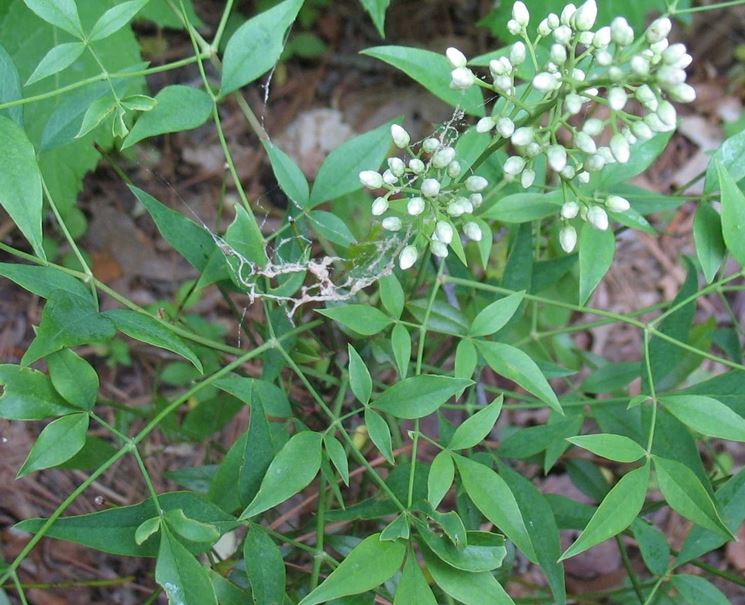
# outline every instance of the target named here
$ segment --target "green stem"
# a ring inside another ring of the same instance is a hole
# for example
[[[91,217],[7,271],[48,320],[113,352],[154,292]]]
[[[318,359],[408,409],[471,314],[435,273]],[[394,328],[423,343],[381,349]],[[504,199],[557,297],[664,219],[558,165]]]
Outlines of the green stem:
[[[705,12],[737,6],[745,4],[745,0],[732,0],[728,1],[701,6],[686,8],[688,9],[675,9],[672,14],[676,16],[686,14],[691,14],[701,12]]]

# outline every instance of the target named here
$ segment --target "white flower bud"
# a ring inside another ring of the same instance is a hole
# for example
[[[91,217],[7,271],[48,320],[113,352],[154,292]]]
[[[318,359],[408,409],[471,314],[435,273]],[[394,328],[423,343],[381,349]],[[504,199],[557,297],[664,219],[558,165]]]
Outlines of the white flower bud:
[[[456,160],[454,160],[448,165],[447,172],[448,176],[454,179],[458,177],[461,174],[462,170],[460,163]]]
[[[530,188],[534,184],[536,177],[535,171],[529,168],[525,168],[522,172],[521,177],[521,186],[526,189]]]
[[[663,132],[667,131],[669,127],[665,123],[664,124],[656,113],[648,113],[644,118],[644,123],[654,132]]]
[[[444,168],[454,160],[455,156],[455,149],[451,147],[445,147],[438,150],[434,155],[432,159],[432,164],[434,167],[439,169]]]
[[[572,180],[576,175],[576,167],[570,164],[567,164],[560,174],[563,179],[568,180]]]
[[[543,37],[549,36],[552,30],[547,17],[540,22],[537,30],[539,35]]]
[[[491,117],[484,117],[479,120],[476,125],[476,131],[479,133],[486,133],[493,129],[495,125],[495,120]]]
[[[501,91],[507,94],[514,94],[512,77],[508,76],[498,76],[494,79],[493,86],[496,91]]]
[[[617,83],[622,81],[625,77],[624,71],[619,67],[614,65],[609,68],[608,73],[609,79],[613,82]]]
[[[552,90],[556,87],[557,79],[555,75],[547,72],[539,72],[533,79],[532,84],[538,91],[545,92]]]
[[[692,63],[692,59],[691,55],[686,53],[673,65],[680,69],[685,69]]]
[[[635,94],[636,98],[643,106],[652,111],[656,111],[658,104],[658,99],[655,93],[648,85],[644,84],[638,88]]]
[[[469,214],[473,213],[474,209],[473,205],[472,204],[469,199],[463,197],[458,199],[463,211],[464,214]]]
[[[562,25],[567,26],[572,25],[572,21],[577,9],[573,3],[567,3],[563,9],[560,16],[560,21]]]
[[[513,6],[512,11],[512,17],[520,26],[524,27],[528,25],[530,19],[530,15],[527,6],[522,1],[518,0]]]
[[[666,64],[670,65],[674,65],[686,54],[687,50],[684,44],[680,43],[675,44],[671,45],[662,53],[662,61]]]
[[[606,163],[606,158],[601,153],[597,153],[592,155],[587,159],[586,164],[586,170],[590,172],[597,172],[601,170],[605,167]]]
[[[507,24],[507,28],[510,34],[515,35],[519,34],[522,30],[522,26],[514,19],[510,19]]]
[[[622,197],[615,195],[610,195],[606,201],[606,207],[612,212],[619,212],[617,213],[625,212],[630,209],[630,205],[629,201]]]
[[[359,180],[363,186],[372,189],[376,189],[382,187],[383,183],[383,178],[378,172],[371,170],[366,170],[359,173]]]
[[[510,118],[504,117],[498,120],[496,124],[496,129],[499,134],[504,138],[509,138],[514,134],[515,130],[515,126],[513,122]]]
[[[442,242],[433,239],[430,243],[430,249],[432,254],[440,258],[446,258],[449,252],[447,246]]]
[[[650,49],[654,56],[661,58],[661,54],[666,50],[669,45],[669,42],[666,38],[650,45]]]
[[[603,67],[606,67],[612,64],[613,60],[613,55],[606,50],[601,50],[595,53],[595,57],[597,64]]]
[[[467,66],[467,59],[463,53],[459,50],[453,47],[446,48],[446,56],[450,64],[454,68],[461,68]]]
[[[598,154],[602,156],[607,164],[611,164],[617,162],[611,150],[608,146],[598,147]]]
[[[516,66],[520,65],[525,62],[526,58],[526,47],[524,43],[519,41],[514,44],[511,49],[510,54],[510,60],[511,64]]]
[[[609,225],[608,215],[605,210],[599,206],[591,206],[587,212],[587,221],[595,228],[602,231],[608,230]]]
[[[595,118],[589,118],[583,126],[582,131],[588,135],[592,137],[598,136],[604,131],[605,127],[605,123],[601,119]]]
[[[425,165],[423,161],[417,158],[414,158],[409,161],[408,165],[410,170],[415,174],[422,174],[426,169]]]
[[[594,140],[590,135],[583,131],[578,133],[575,137],[574,141],[577,148],[586,153],[591,155],[597,152],[597,146]]]
[[[573,17],[574,26],[580,31],[588,31],[594,26],[597,18],[597,5],[595,0],[588,0],[577,9]]]
[[[561,25],[553,31],[553,36],[556,42],[560,44],[567,45],[571,40],[573,34],[572,30],[569,26],[565,25]]]
[[[395,176],[400,177],[404,175],[406,167],[404,163],[400,158],[396,157],[392,157],[387,160],[388,166],[390,170]]]
[[[437,138],[429,137],[423,141],[422,146],[423,150],[427,153],[434,153],[440,146],[440,142]]]
[[[435,228],[435,233],[439,241],[443,243],[448,245],[452,242],[454,234],[454,230],[452,226],[449,222],[445,221],[437,221]]]
[[[463,229],[464,234],[471,240],[477,242],[481,241],[483,234],[481,228],[477,223],[473,222],[468,222],[464,224]]]
[[[419,197],[414,197],[409,199],[407,203],[407,211],[409,215],[414,216],[418,216],[424,211],[425,207],[425,202],[423,198]]]
[[[550,59],[558,65],[562,65],[566,62],[567,58],[567,54],[566,47],[560,44],[552,44],[550,51]]]
[[[384,183],[390,185],[394,185],[398,180],[398,178],[391,172],[393,171],[386,169],[383,174],[383,179]]]
[[[686,72],[684,70],[665,65],[657,71],[657,80],[663,88],[669,88],[685,82],[687,78]]]
[[[389,207],[389,203],[385,198],[381,197],[377,197],[374,201],[372,205],[372,214],[375,216],[379,216],[385,213]]]
[[[654,135],[648,125],[642,121],[638,121],[633,123],[631,127],[632,132],[638,139],[643,141],[651,139]]]
[[[590,174],[586,171],[581,171],[577,176],[577,180],[582,184],[588,184],[590,180]]]
[[[563,204],[561,210],[561,216],[563,219],[570,220],[575,218],[578,216],[580,208],[579,204],[575,201],[568,201]]]
[[[617,133],[611,138],[610,147],[612,153],[615,160],[622,164],[628,163],[630,156],[630,146],[623,134]]]
[[[532,127],[527,127],[522,127],[515,130],[511,137],[511,141],[514,145],[519,146],[524,146],[534,141],[534,131]]]
[[[633,73],[643,78],[649,75],[650,70],[650,66],[649,61],[640,55],[635,55],[630,62],[630,66]]]
[[[560,26],[561,23],[559,15],[555,13],[548,13],[547,20],[550,28],[553,30]]]
[[[410,268],[415,264],[418,257],[418,253],[416,247],[412,245],[407,245],[401,252],[399,256],[399,266],[402,270],[406,270]]]
[[[589,47],[591,46],[594,38],[594,33],[591,31],[583,31],[578,34],[578,41],[583,45]]]
[[[674,107],[669,101],[663,100],[659,105],[657,110],[657,114],[663,123],[667,124],[669,126],[676,126],[677,118],[677,113]]]
[[[598,49],[605,48],[610,44],[611,40],[611,30],[609,26],[604,26],[596,31],[593,37],[592,46]]]
[[[572,115],[575,115],[581,112],[584,100],[581,96],[575,93],[568,93],[565,99],[565,105],[566,111]]]
[[[585,81],[586,77],[586,73],[581,69],[577,68],[573,68],[572,73],[572,79],[576,81],[581,82]]]
[[[537,156],[543,151],[543,147],[538,143],[534,141],[528,144],[525,148],[525,155],[529,158],[534,158]]]
[[[685,83],[682,83],[675,86],[668,91],[670,98],[674,101],[682,103],[692,103],[696,98],[696,92],[693,87]]]
[[[505,162],[503,169],[504,173],[509,176],[516,176],[520,174],[524,169],[526,164],[525,159],[519,156],[510,156]]]
[[[452,70],[451,75],[451,88],[458,90],[466,90],[475,84],[476,78],[472,71],[465,67],[460,67]]]
[[[428,198],[432,198],[436,197],[439,193],[441,185],[440,185],[439,181],[433,178],[428,178],[423,181],[421,186],[421,190],[423,195]]]
[[[472,207],[477,209],[481,206],[483,202],[483,198],[482,194],[478,193],[474,193],[469,196],[469,202],[471,203]]]
[[[628,46],[633,42],[635,35],[633,30],[624,17],[616,17],[611,24],[611,40],[619,46]]]
[[[608,95],[608,99],[610,107],[615,111],[622,111],[627,103],[627,93],[623,88],[619,87],[614,87],[609,90]]]
[[[381,224],[384,229],[393,232],[399,231],[402,227],[402,223],[399,217],[387,217],[382,220]]]
[[[398,148],[405,148],[409,145],[410,141],[410,135],[404,128],[397,124],[392,124],[390,130],[391,136],[394,143]]]
[[[621,132],[621,133],[626,140],[630,145],[634,145],[637,141],[638,140],[637,138],[629,128],[624,128]]]
[[[570,253],[574,251],[577,243],[577,234],[575,228],[570,225],[566,225],[561,230],[559,236],[559,241],[562,248],[566,253]]]
[[[456,218],[462,216],[465,212],[465,207],[461,204],[459,200],[463,198],[460,198],[450,203],[447,207],[447,213],[451,216]]]
[[[484,177],[478,176],[471,176],[466,179],[465,184],[466,189],[470,192],[477,193],[483,191],[488,185],[488,181]]]
[[[553,145],[548,148],[547,153],[548,161],[549,165],[555,172],[560,173],[565,168],[567,161],[566,149],[561,145]]]
[[[651,24],[646,33],[647,41],[651,44],[653,44],[667,38],[672,28],[672,24],[669,18],[665,17],[662,17],[657,19]]]

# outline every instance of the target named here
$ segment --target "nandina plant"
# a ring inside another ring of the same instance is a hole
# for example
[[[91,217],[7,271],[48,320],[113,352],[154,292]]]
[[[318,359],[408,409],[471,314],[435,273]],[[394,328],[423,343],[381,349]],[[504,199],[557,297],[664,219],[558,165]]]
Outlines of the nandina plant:
[[[470,60],[456,48],[433,50],[381,45],[363,53],[401,70],[453,108],[453,118],[416,141],[405,117],[348,140],[329,155],[310,184],[290,153],[274,144],[242,94],[279,62],[303,0],[283,0],[233,28],[229,0],[211,39],[203,38],[190,4],[129,1],[3,0],[0,55],[0,133],[6,154],[0,166],[0,202],[17,228],[18,244],[1,243],[0,275],[47,302],[20,363],[0,365],[0,417],[16,422],[40,421],[38,437],[18,471],[19,478],[57,467],[85,470],[85,480],[59,500],[52,516],[19,520],[14,529],[30,536],[19,554],[0,567],[3,586],[16,602],[28,603],[29,572],[21,566],[42,540],[64,540],[118,556],[142,558],[152,602],[194,605],[516,603],[728,603],[712,578],[741,587],[743,578],[705,562],[706,556],[732,541],[745,516],[745,473],[721,455],[723,441],[745,441],[745,383],[741,323],[696,319],[697,300],[715,294],[725,301],[743,288],[745,135],[737,133],[712,154],[700,196],[654,194],[630,183],[660,156],[677,128],[677,105],[696,102],[685,72],[693,60],[683,44],[668,40],[676,23],[697,10],[681,2],[605,4],[540,2],[547,14],[534,14],[520,0],[493,11],[508,45]],[[239,194],[228,225],[212,229],[155,199],[142,182],[127,185],[166,241],[195,269],[190,293],[218,287],[235,310],[235,328],[248,334],[243,343],[188,309],[183,293],[145,309],[108,286],[91,271],[75,199],[81,177],[97,162],[91,143],[108,154],[158,142],[161,136],[210,123],[218,135],[230,186]],[[695,203],[695,258],[680,259],[688,275],[675,299],[623,315],[589,303],[613,263],[618,234],[634,229],[656,236],[655,213]],[[256,218],[257,206],[242,186],[221,121],[224,104],[236,103],[259,139],[288,206],[281,225],[269,233]],[[150,406],[109,400],[100,395],[97,365],[127,363],[126,344],[134,340],[162,351]],[[612,539],[628,574],[618,585],[590,596],[568,594],[563,562]],[[178,491],[163,491],[164,478],[154,475],[151,440],[221,444],[221,433],[248,406],[249,427],[226,447],[209,447],[203,466],[170,470]],[[156,67],[142,67],[130,21],[145,18],[183,28],[194,53]],[[128,458],[141,475],[142,500],[74,517],[67,509],[95,483],[104,481]],[[641,347],[636,356],[618,364],[584,349],[571,335],[618,324],[638,331]],[[195,64],[202,80],[147,91],[143,77]],[[688,533],[674,548],[654,520],[661,509],[684,518]],[[545,492],[543,476],[568,475],[582,499]],[[382,36],[388,0],[362,1]],[[528,428],[515,421],[519,410],[535,410],[540,422]],[[528,567],[540,571],[540,583],[528,583],[520,577]],[[109,596],[119,582],[92,577]],[[23,45],[35,31],[33,57]]]

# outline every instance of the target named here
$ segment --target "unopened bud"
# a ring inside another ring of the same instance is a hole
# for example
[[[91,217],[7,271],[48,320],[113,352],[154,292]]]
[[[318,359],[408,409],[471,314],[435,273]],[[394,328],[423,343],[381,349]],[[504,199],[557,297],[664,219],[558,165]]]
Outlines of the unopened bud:
[[[402,270],[406,270],[412,267],[416,262],[418,255],[416,247],[412,245],[407,245],[401,252],[399,256],[399,266]]]
[[[575,143],[576,147],[585,153],[590,154],[594,154],[597,150],[597,146],[595,142],[591,136],[585,132],[579,132],[575,137]]]
[[[434,153],[441,145],[438,139],[433,137],[429,137],[423,141],[422,145],[422,149],[427,153]]]
[[[637,121],[632,124],[631,129],[632,133],[640,140],[648,140],[652,138],[654,134],[647,124],[642,121]]]
[[[610,147],[612,153],[615,160],[622,164],[628,163],[630,156],[630,147],[628,142],[622,133],[617,133],[611,138]]]
[[[568,45],[571,40],[573,32],[570,26],[565,25],[561,25],[553,31],[553,36],[555,41],[560,44]]]
[[[560,21],[562,25],[567,26],[571,25],[575,14],[577,9],[574,3],[569,3],[564,6],[560,16]]]
[[[452,225],[446,221],[437,221],[435,228],[435,233],[439,241],[449,245],[453,241],[454,231]]]
[[[473,86],[476,80],[476,78],[472,71],[466,67],[460,67],[452,70],[451,75],[451,88],[458,90],[466,90]]]
[[[524,27],[528,25],[530,18],[530,14],[526,5],[522,1],[518,0],[513,6],[512,11],[512,17],[520,26]]]
[[[402,227],[402,223],[399,217],[387,217],[382,220],[381,225],[385,230],[394,232],[399,231]]]
[[[625,198],[615,195],[610,195],[606,201],[606,206],[610,211],[619,213],[624,212],[630,209],[630,203]]]
[[[627,103],[627,93],[623,88],[619,87],[611,88],[608,94],[608,99],[610,107],[615,111],[622,111]]]
[[[553,145],[548,148],[547,153],[548,161],[550,166],[555,172],[560,173],[566,165],[567,159],[566,149],[560,145]]]
[[[405,148],[409,145],[410,141],[410,135],[404,128],[397,124],[392,124],[390,130],[392,139],[395,145],[400,148]]]
[[[696,92],[693,87],[685,83],[682,83],[675,86],[671,89],[668,92],[671,99],[677,102],[686,103],[692,103],[696,98]]]
[[[498,119],[496,126],[497,132],[504,138],[509,138],[514,134],[515,130],[515,126],[513,121],[510,118],[505,117]]]
[[[524,169],[526,164],[525,159],[519,156],[511,156],[505,161],[504,165],[503,170],[506,175],[514,177],[520,174]]]
[[[445,147],[438,150],[434,155],[432,159],[432,164],[434,167],[439,169],[444,168],[454,160],[455,156],[455,149],[451,147]]]
[[[518,147],[525,146],[534,141],[534,131],[532,127],[521,127],[514,131],[511,137],[511,142]]]
[[[609,26],[605,26],[596,31],[593,38],[592,46],[596,48],[606,48],[610,44],[611,40],[611,30]]]
[[[649,75],[650,69],[650,65],[647,59],[640,55],[636,55],[630,60],[630,65],[632,72],[641,77],[645,77]]]
[[[572,225],[567,225],[561,229],[559,236],[559,241],[562,248],[566,253],[571,253],[575,249],[577,241],[577,234],[575,229]]]
[[[483,236],[481,228],[477,223],[473,222],[467,222],[463,227],[463,231],[466,236],[473,241],[480,242]]]
[[[414,216],[418,216],[424,211],[425,207],[425,202],[423,198],[417,196],[417,197],[410,198],[407,204],[407,211],[409,215]]]
[[[552,45],[550,51],[550,58],[554,63],[558,65],[562,65],[566,62],[567,58],[567,52],[565,46],[557,43]]]
[[[446,244],[440,241],[432,240],[430,243],[430,249],[432,254],[440,258],[446,258],[449,252]]]
[[[380,173],[370,170],[366,170],[359,173],[359,179],[362,185],[368,188],[372,189],[376,189],[382,187],[383,183],[383,178]]]
[[[669,126],[675,126],[677,119],[677,113],[674,107],[669,101],[663,100],[659,105],[657,111],[657,115],[660,117],[661,121]]]
[[[598,118],[590,118],[585,122],[581,131],[592,137],[598,136],[604,131],[605,127],[604,121]]]
[[[466,189],[470,192],[477,193],[483,191],[488,185],[488,181],[484,177],[478,176],[471,176],[466,179],[465,184]]]
[[[476,131],[479,133],[486,133],[493,129],[495,125],[495,120],[491,117],[484,117],[479,120],[476,125]]]
[[[375,216],[379,216],[383,214],[388,210],[389,204],[387,200],[383,197],[379,197],[374,200],[372,207],[372,214]]]
[[[483,198],[482,194],[478,193],[474,193],[469,196],[469,202],[471,203],[472,207],[477,209],[481,206],[483,202]]]
[[[533,169],[527,168],[522,171],[521,177],[521,186],[526,189],[530,188],[534,184],[536,177],[536,173]]]
[[[449,47],[446,51],[446,56],[450,64],[454,68],[461,68],[467,66],[467,59],[463,53],[459,50],[453,47]]]
[[[579,204],[575,201],[568,201],[563,204],[561,210],[561,217],[567,220],[575,219],[578,216],[580,208]]]
[[[428,198],[432,198],[436,197],[439,193],[440,189],[440,185],[439,181],[433,178],[428,178],[423,181],[421,186],[421,190],[423,195]]]
[[[669,18],[665,17],[662,17],[657,19],[651,24],[646,33],[647,40],[651,45],[667,38],[672,28],[672,24]]]
[[[462,169],[461,165],[456,159],[449,164],[447,168],[447,172],[448,176],[454,179],[461,175]]]
[[[394,185],[398,180],[398,178],[393,174],[391,170],[388,169],[384,171],[383,176],[382,174],[384,183],[390,185]]]
[[[404,163],[400,158],[396,157],[392,157],[387,160],[388,166],[390,170],[395,176],[400,177],[404,175],[406,167]]]
[[[512,47],[510,53],[510,61],[514,66],[521,65],[526,59],[526,45],[522,42],[516,42]]]
[[[591,206],[587,213],[587,221],[595,228],[602,231],[608,230],[609,224],[608,216],[605,210],[599,206]]]
[[[590,30],[595,24],[597,17],[597,5],[595,0],[588,0],[578,8],[573,16],[574,26],[580,31],[584,32]]]
[[[414,158],[409,161],[408,165],[410,170],[415,174],[420,174],[424,172],[426,167],[423,161],[417,158]]]

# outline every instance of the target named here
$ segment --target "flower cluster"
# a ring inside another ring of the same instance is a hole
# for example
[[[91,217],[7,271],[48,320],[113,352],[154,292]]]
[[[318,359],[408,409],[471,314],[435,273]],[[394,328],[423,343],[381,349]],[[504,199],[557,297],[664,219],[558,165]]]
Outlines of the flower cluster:
[[[436,257],[444,258],[448,256],[448,247],[453,245],[459,226],[466,238],[479,242],[483,236],[481,225],[473,220],[472,213],[483,203],[482,192],[488,185],[487,180],[477,175],[466,176],[456,156],[454,142],[432,137],[426,139],[414,149],[408,131],[395,123],[391,128],[391,136],[396,147],[408,153],[406,160],[396,156],[387,159],[387,168],[382,174],[372,170],[362,171],[359,176],[362,185],[381,194],[372,202],[372,215],[382,217],[382,227],[387,231],[398,232],[407,227],[408,233],[414,234],[414,241],[403,248],[399,256],[399,266],[404,270],[413,266],[419,255],[420,250],[427,246]]]
[[[613,163],[628,163],[634,142],[650,140],[655,134],[675,130],[677,115],[672,102],[693,102],[696,91],[686,83],[686,69],[692,60],[683,44],[670,44],[668,38],[673,25],[667,17],[658,18],[639,38],[624,17],[617,17],[610,25],[594,29],[597,17],[596,0],[588,0],[580,6],[567,4],[560,15],[550,14],[538,24],[535,39],[529,35],[530,13],[524,2],[515,2],[508,28],[511,33],[522,38],[511,47],[508,55],[493,59],[489,64],[491,82],[482,81],[467,65],[467,58],[458,49],[448,48],[446,55],[452,67],[451,87],[464,90],[476,85],[495,91],[509,102],[496,104],[494,115],[481,118],[476,130],[510,142],[514,152],[502,166],[506,180],[518,180],[524,188],[532,187],[536,178],[535,162],[541,155],[561,181],[566,196],[561,216],[564,225],[559,239],[563,249],[570,253],[576,245],[577,233],[570,221],[578,217],[598,229],[607,230],[609,222],[606,210],[622,213],[631,207],[625,199],[613,195],[601,201],[580,191],[591,181],[591,174]],[[528,60],[532,63],[532,77],[520,85],[518,73]],[[525,102],[533,90],[541,94],[540,103],[530,108]],[[543,46],[549,49],[545,64],[539,64],[537,57]]]

